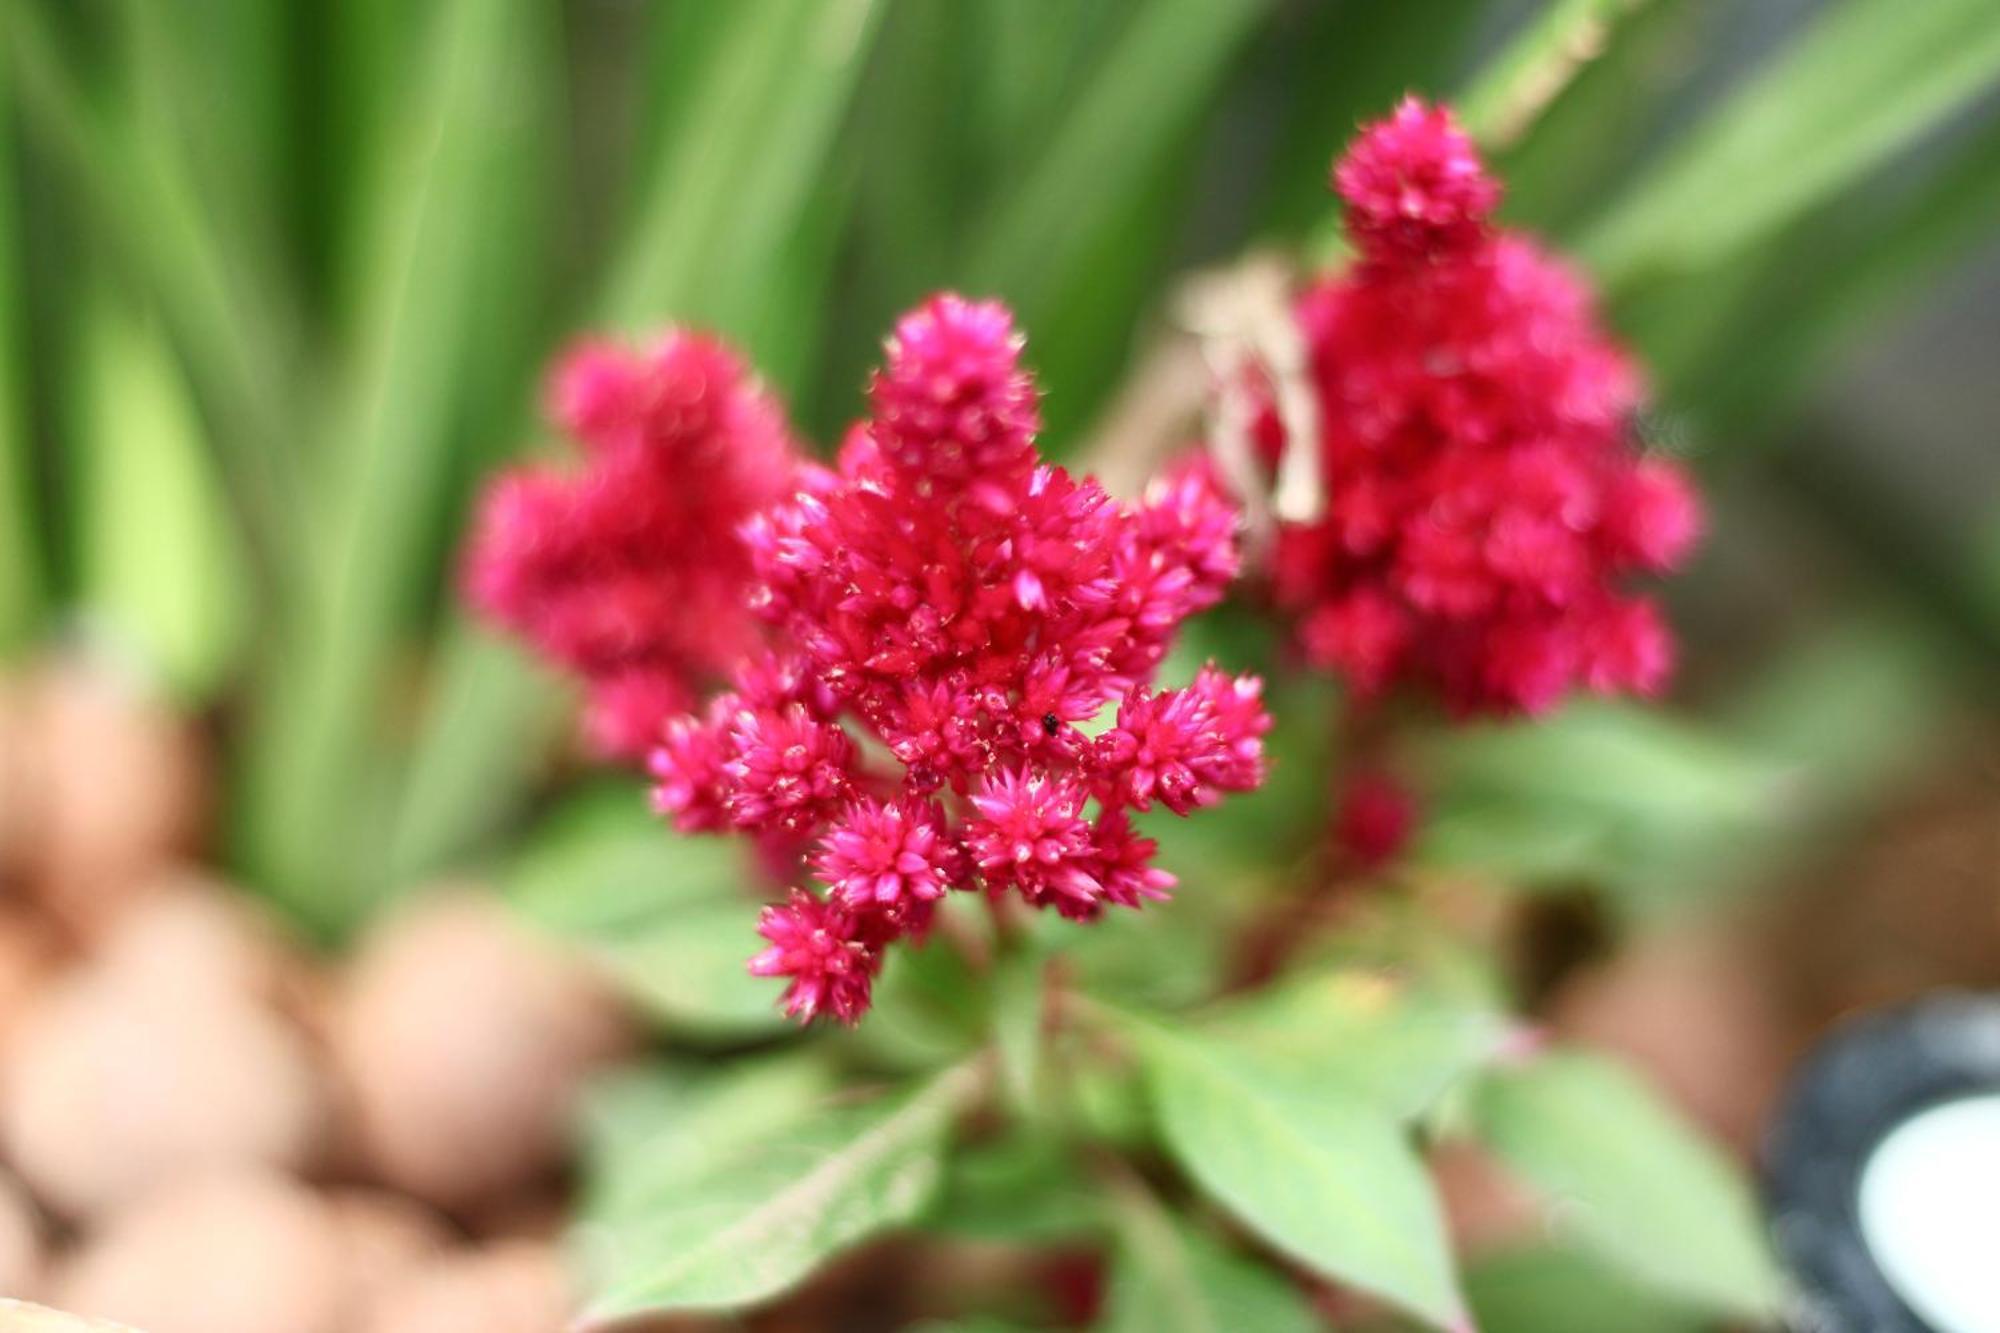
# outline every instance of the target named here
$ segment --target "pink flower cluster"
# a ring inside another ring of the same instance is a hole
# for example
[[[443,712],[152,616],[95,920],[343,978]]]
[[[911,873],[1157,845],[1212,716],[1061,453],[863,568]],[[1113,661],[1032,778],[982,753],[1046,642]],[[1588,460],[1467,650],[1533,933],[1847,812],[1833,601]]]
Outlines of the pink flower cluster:
[[[1653,601],[1620,590],[1625,575],[1669,568],[1687,553],[1702,525],[1697,497],[1680,468],[1632,449],[1630,420],[1643,395],[1637,369],[1599,326],[1585,282],[1525,238],[1489,224],[1501,191],[1448,111],[1410,99],[1359,136],[1333,172],[1358,260],[1308,289],[1297,307],[1319,404],[1325,511],[1318,520],[1281,527],[1274,569],[1275,596],[1298,619],[1301,644],[1314,664],[1339,672],[1364,696],[1406,681],[1434,687],[1459,711],[1544,712],[1572,690],[1651,693],[1672,668],[1673,639]],[[1273,410],[1259,421],[1260,445],[1282,450],[1285,432]]]
[[[727,347],[707,337],[673,330],[642,349],[588,342],[568,353],[551,379],[550,414],[582,446],[581,466],[565,470],[535,464],[504,473],[485,492],[463,574],[467,598],[478,610],[584,681],[587,694],[585,727],[596,748],[610,757],[641,759],[656,742],[666,719],[683,711],[757,645],[761,632],[746,603],[752,566],[736,529],[750,515],[788,494],[798,459],[782,411]]]
[[[1019,361],[1022,343],[1004,306],[940,294],[900,321],[869,391],[871,418],[851,432],[833,469],[801,468],[794,492],[744,527],[755,575],[749,602],[770,627],[770,650],[746,660],[728,693],[670,724],[652,758],[656,803],[685,831],[736,829],[804,859],[826,890],[796,889],[762,915],[754,974],[788,978],[787,1013],[852,1022],[865,1010],[888,944],[922,934],[945,892],[978,888],[1082,920],[1163,896],[1171,884],[1129,816],[1158,804],[1182,815],[1263,780],[1261,683],[1207,667],[1185,688],[1154,689],[1154,676],[1181,621],[1217,601],[1236,569],[1235,514],[1201,466],[1180,470],[1131,507],[1037,457],[1038,391]]]

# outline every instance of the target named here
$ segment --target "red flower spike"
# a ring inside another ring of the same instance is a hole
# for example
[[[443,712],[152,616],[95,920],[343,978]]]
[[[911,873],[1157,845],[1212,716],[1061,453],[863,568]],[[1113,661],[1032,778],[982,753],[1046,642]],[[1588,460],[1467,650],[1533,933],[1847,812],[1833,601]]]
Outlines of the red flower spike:
[[[756,930],[770,945],[750,960],[747,968],[755,976],[790,978],[782,1002],[786,1015],[808,1021],[823,1015],[852,1026],[869,1007],[873,981],[882,963],[881,949],[866,939],[859,916],[846,908],[817,899],[803,890],[794,889],[786,903],[764,908]]]
[[[937,296],[901,321],[870,391],[872,419],[848,433],[833,470],[798,468],[792,495],[749,517],[740,530],[755,579],[748,595],[771,649],[742,659],[724,713],[672,723],[653,759],[657,803],[684,828],[735,827],[811,848],[810,865],[828,889],[775,911],[755,971],[794,977],[786,1005],[797,1016],[851,1017],[867,1004],[865,988],[837,986],[828,971],[920,937],[946,890],[983,890],[1084,920],[1164,896],[1172,878],[1151,865],[1155,849],[1124,817],[1133,798],[1185,811],[1261,780],[1264,715],[1255,680],[1206,671],[1189,689],[1152,694],[1150,681],[1184,619],[1215,602],[1237,567],[1237,515],[1202,465],[1178,470],[1133,507],[1035,456],[1035,385],[1020,364],[1021,341],[1004,306]],[[1134,779],[1141,746],[1110,764],[1082,725],[1119,703],[1145,712],[1161,775],[1147,785]]]
[[[1649,603],[1634,603],[1621,585],[1632,573],[1666,570],[1684,559],[1702,527],[1696,492],[1679,467],[1634,451],[1630,423],[1643,395],[1637,370],[1600,326],[1584,281],[1526,239],[1489,225],[1499,191],[1449,112],[1412,100],[1360,134],[1334,172],[1362,261],[1311,286],[1296,306],[1321,422],[1320,464],[1328,495],[1322,518],[1280,525],[1271,569],[1275,601],[1293,616],[1307,660],[1341,675],[1364,698],[1404,684],[1438,691],[1458,713],[1541,713],[1577,690],[1650,693],[1663,686],[1673,658],[1671,634]],[[1286,445],[1275,409],[1264,411],[1254,434],[1275,459]]]
[[[568,472],[530,466],[503,473],[489,486],[476,517],[463,575],[466,597],[478,611],[581,679],[586,693],[585,736],[611,758],[638,759],[659,740],[660,727],[755,646],[758,630],[748,608],[751,562],[735,531],[747,517],[792,491],[796,457],[781,412],[724,345],[698,335],[673,331],[641,351],[593,341],[567,354],[550,381],[549,412],[584,447],[580,466]]]

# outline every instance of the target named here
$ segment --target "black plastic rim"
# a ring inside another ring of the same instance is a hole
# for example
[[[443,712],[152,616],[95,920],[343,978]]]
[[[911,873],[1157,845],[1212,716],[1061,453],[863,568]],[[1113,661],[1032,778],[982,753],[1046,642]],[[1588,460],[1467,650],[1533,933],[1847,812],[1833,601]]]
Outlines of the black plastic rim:
[[[2000,997],[1948,994],[1848,1022],[1823,1041],[1798,1072],[1767,1139],[1765,1157],[1766,1190],[1776,1250],[1799,1287],[1791,1325],[1801,1333],[1939,1333],[1907,1306],[1891,1286],[1866,1246],[1859,1219],[1859,1186],[1870,1157],[1891,1131],[1927,1109],[1970,1096],[2000,1091]]]

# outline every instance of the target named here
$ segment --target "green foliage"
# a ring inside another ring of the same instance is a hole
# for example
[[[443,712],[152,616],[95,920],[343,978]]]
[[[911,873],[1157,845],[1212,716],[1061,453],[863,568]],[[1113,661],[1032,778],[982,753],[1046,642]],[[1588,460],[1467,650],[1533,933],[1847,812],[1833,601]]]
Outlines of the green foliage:
[[[652,1204],[603,1221],[586,1218],[580,1235],[597,1293],[585,1323],[604,1323],[648,1311],[727,1308],[766,1298],[797,1282],[829,1255],[885,1228],[909,1222],[923,1210],[941,1179],[943,1143],[952,1120],[980,1088],[981,1072],[971,1065],[954,1068],[915,1091],[891,1095],[865,1105],[830,1107],[779,1132],[758,1135],[734,1154],[709,1147],[698,1169],[677,1177],[672,1188],[651,1196]]]
[[[553,815],[525,845],[509,873],[509,897],[529,919],[601,960],[647,1011],[670,1029],[710,1039],[740,1039],[781,1030],[786,1024],[774,1006],[775,985],[747,974],[744,964],[755,938],[756,903],[744,890],[757,879],[748,851],[734,839],[681,837],[661,828],[647,812],[642,793],[619,783],[584,793]]]
[[[1584,252],[1606,278],[1618,284],[1645,275],[1683,273],[1710,265],[1833,194],[1990,85],[2000,68],[2000,31],[1987,0],[1943,0],[1915,7],[1892,0],[1844,0],[1817,17],[1809,30],[1742,89],[1711,111],[1646,179],[1628,191],[1585,241]]]
[[[1627,908],[1650,910],[1697,901],[1703,890],[1702,869],[1726,850],[1766,835],[1785,813],[1791,770],[1785,763],[1652,712],[1624,704],[1579,702],[1544,720],[1460,728],[1428,740],[1423,761],[1436,812],[1423,831],[1421,853],[1435,863],[1478,873],[1494,883],[1565,888],[1587,883],[1605,887]]]
[[[1502,1037],[1503,1023],[1497,1014],[1429,985],[1358,968],[1308,971],[1213,1010],[1201,1026],[1203,1037],[1262,1061],[1301,1086],[1323,1086],[1332,1097],[1358,1096],[1397,1119],[1415,1119],[1436,1106],[1446,1093],[1486,1061]]]
[[[1556,1223],[1635,1279],[1700,1305],[1746,1317],[1767,1316],[1774,1307],[1778,1285],[1751,1196],[1729,1163],[1665,1109],[1636,1078],[1599,1057],[1558,1052],[1488,1076],[1477,1093],[1475,1115],[1481,1135],[1509,1166],[1553,1200]]]
[[[1446,1328],[1462,1321],[1463,1313],[1441,1215],[1429,1176],[1392,1115],[1357,1094],[1344,1096],[1324,1082],[1298,1079],[1219,1042],[1136,1022],[1134,1027],[1166,1145],[1194,1180],[1260,1236],[1325,1275],[1369,1291]]]
[[[1119,1210],[1119,1244],[1109,1286],[1106,1315],[1099,1328],[1105,1333],[1308,1333],[1319,1326],[1299,1291],[1266,1269],[1230,1252],[1193,1226],[1176,1221],[1164,1209],[1132,1187]]]
[[[1703,1333],[1714,1326],[1710,1318],[1629,1280],[1590,1256],[1551,1246],[1497,1254],[1469,1268],[1465,1285],[1478,1327],[1485,1333],[1599,1333],[1612,1328],[1622,1333]]]

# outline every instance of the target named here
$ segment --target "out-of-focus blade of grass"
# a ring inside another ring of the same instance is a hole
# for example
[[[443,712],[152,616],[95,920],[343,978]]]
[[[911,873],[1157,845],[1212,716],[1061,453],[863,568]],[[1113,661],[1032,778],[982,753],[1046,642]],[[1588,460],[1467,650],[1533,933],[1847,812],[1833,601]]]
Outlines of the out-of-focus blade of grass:
[[[298,429],[292,367],[293,329],[279,290],[259,285],[262,279],[219,232],[170,135],[127,135],[87,100],[37,5],[0,6],[0,57],[21,98],[26,123],[74,189],[84,218],[159,304],[215,427],[203,436],[218,447],[217,472],[224,479],[237,520],[258,552],[253,568],[280,579],[298,516],[288,451],[271,445]]]
[[[374,196],[382,210],[369,230],[359,308],[364,339],[330,419],[322,488],[327,537],[315,580],[300,593],[247,753],[245,852],[258,878],[311,925],[332,932],[346,927],[385,886],[389,792],[382,727],[400,628],[434,579],[427,539],[449,502],[455,450],[468,410],[468,386],[496,382],[500,366],[522,375],[535,310],[555,82],[556,16],[549,6],[462,0],[436,12],[422,76]]]
[[[1456,100],[1457,111],[1468,130],[1489,149],[1503,147],[1519,140],[1549,104],[1609,45],[1616,24],[1647,0],[1548,0],[1540,12],[1512,42],[1493,58]]]
[[[1502,213],[1510,220],[1561,236],[1647,168],[1644,149],[1663,105],[1698,66],[1715,6],[1677,1],[1644,3],[1614,26],[1607,50],[1582,68],[1537,117],[1524,137],[1491,153],[1497,173],[1506,184]]]
[[[775,285],[769,258],[790,235],[821,174],[819,169],[854,87],[881,11],[875,0],[747,0],[732,7],[734,21],[697,72],[700,91],[678,107],[683,122],[661,142],[661,154],[603,298],[603,311],[614,324],[629,325],[671,318],[710,325],[739,337],[750,337]]]
[[[1816,17],[1807,32],[1739,90],[1714,108],[1648,176],[1622,197],[1584,239],[1583,253],[1607,282],[1617,288],[1651,276],[1699,270],[1788,223],[1866,173],[1991,84],[2000,73],[2000,29],[1991,0],[1846,0]]]
[[[1134,200],[1150,198],[1163,169],[1183,150],[1270,7],[1259,0],[1155,0],[1137,7],[1048,139],[1048,150],[1018,185],[995,204],[970,247],[965,283],[972,289],[1009,298],[1039,349],[1034,358],[1049,392],[1050,437],[1060,452],[1065,426],[1080,421],[1094,406],[1085,391],[1099,387],[1104,377],[1074,372],[1068,361],[1077,350],[1106,350],[1101,330],[1088,343],[1066,339],[1069,316],[1087,312],[1120,329],[1112,350],[1122,357],[1135,311],[1130,300],[1111,299],[1119,286],[1103,268],[1108,257],[1139,264],[1160,250],[1128,234]]]
[[[21,366],[23,294],[19,291],[20,262],[16,185],[12,148],[12,108],[4,65],[0,67],[0,662],[34,637],[43,601],[43,568],[33,495],[30,440],[24,399],[25,377]]]
[[[150,670],[183,696],[200,699],[220,682],[242,644],[246,608],[242,561],[219,497],[212,458],[200,440],[202,425],[170,347],[153,324],[105,289],[86,304],[71,407],[73,454],[79,512],[79,600],[87,615],[101,620],[119,642],[133,649]]]
[[[1284,33],[1285,85],[1295,90],[1296,105],[1286,118],[1286,132],[1274,156],[1263,213],[1269,226],[1282,235],[1297,235],[1324,224],[1331,203],[1326,184],[1329,166],[1361,121],[1385,113],[1406,91],[1437,96],[1458,76],[1487,5],[1485,0],[1441,0],[1389,5],[1364,3],[1328,3],[1297,7],[1280,17],[1280,23],[1299,25],[1296,32]]]
[[[651,48],[664,63],[653,77],[693,83],[690,94],[664,103],[675,123],[651,135],[658,157],[645,172],[649,184],[598,304],[600,316],[627,327],[676,319],[707,323],[744,340],[753,360],[803,370],[812,334],[800,296],[822,289],[833,258],[834,218],[806,213],[838,207],[847,192],[826,185],[823,163],[867,57],[881,8],[870,0],[747,0],[718,10],[728,18],[688,48],[666,43]],[[523,666],[510,647],[461,624],[453,628],[432,703],[405,780],[391,846],[392,877],[399,882],[437,868],[490,834],[525,798],[535,772],[533,738],[561,711],[548,677]]]
[[[1810,226],[1783,235],[1751,257],[1762,277],[1748,298],[1730,305],[1728,325],[1707,342],[1675,388],[1678,400],[1699,405],[1710,430],[1738,435],[1766,434],[1820,366],[1840,347],[1900,303],[1929,288],[1936,279],[1975,248],[1991,242],[2000,219],[2000,116],[1995,116],[1921,181],[1889,198],[1854,197],[1812,219]]]

